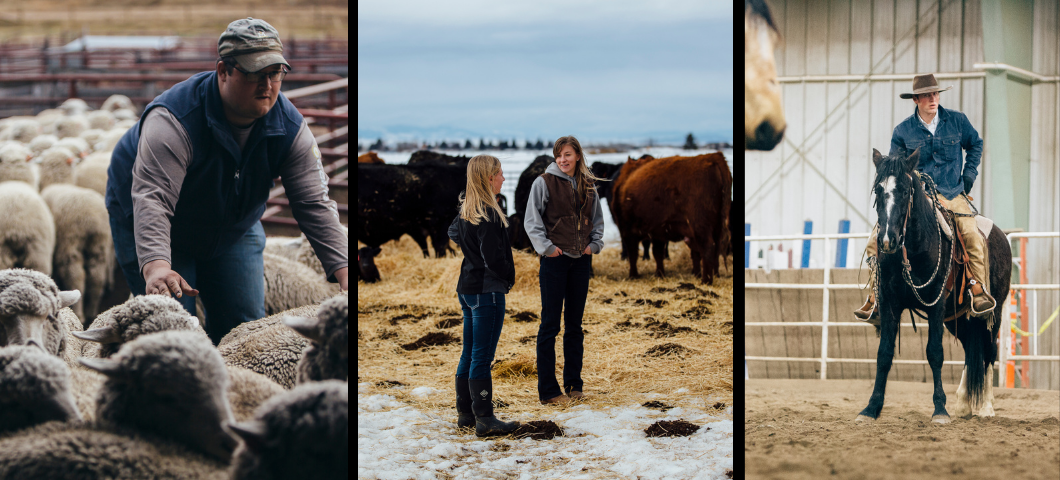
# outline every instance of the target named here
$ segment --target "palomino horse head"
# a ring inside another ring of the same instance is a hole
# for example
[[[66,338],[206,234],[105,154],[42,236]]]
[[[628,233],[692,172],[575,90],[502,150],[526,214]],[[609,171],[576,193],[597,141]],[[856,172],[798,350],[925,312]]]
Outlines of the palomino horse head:
[[[745,0],[745,143],[748,150],[772,150],[781,140],[786,127],[781,100],[774,59],[774,49],[780,38],[765,0]]]
[[[893,253],[903,244],[906,233],[907,219],[909,214],[912,196],[915,190],[914,179],[914,172],[919,160],[919,148],[907,157],[903,155],[884,156],[877,150],[873,148],[873,160],[877,172],[874,182],[873,188],[876,199],[875,205],[878,217],[879,229],[877,235],[877,245],[880,252],[888,254]]]

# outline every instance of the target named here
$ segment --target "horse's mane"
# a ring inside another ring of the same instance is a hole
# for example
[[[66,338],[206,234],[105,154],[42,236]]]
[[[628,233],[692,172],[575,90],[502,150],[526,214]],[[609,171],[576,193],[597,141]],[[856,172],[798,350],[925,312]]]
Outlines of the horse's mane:
[[[745,0],[745,11],[750,10],[751,13],[762,18],[769,27],[775,32],[779,34],[779,31],[771,15],[768,5],[765,4],[764,0]]]
[[[922,226],[915,229],[916,237],[906,238],[906,245],[910,253],[918,253],[925,250],[928,242],[930,232],[927,226],[935,220],[933,209],[933,201],[922,186],[919,172],[915,170],[911,173],[907,173],[905,165],[905,157],[898,155],[884,157],[880,160],[873,186],[878,185],[885,177],[894,176],[897,180],[912,177],[913,191],[913,196],[920,196],[927,202],[914,202],[914,206],[909,213],[913,218],[909,220],[918,223]]]

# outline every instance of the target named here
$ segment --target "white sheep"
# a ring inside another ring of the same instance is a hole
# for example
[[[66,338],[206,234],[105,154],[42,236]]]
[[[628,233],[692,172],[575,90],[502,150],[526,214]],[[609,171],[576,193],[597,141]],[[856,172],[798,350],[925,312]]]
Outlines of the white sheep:
[[[75,335],[83,331],[83,326],[81,321],[70,308],[62,308],[58,315],[59,321],[64,324],[67,330],[66,345],[63,359],[70,370],[75,404],[81,415],[87,421],[93,421],[95,416],[96,396],[105,379],[103,375],[82,365],[78,360],[83,356],[83,350],[86,345],[96,345],[92,342],[85,341]]]
[[[52,279],[39,271],[17,268],[15,269],[0,270],[0,346],[13,345],[22,345],[34,343],[49,353],[65,359],[68,333],[67,327],[57,316],[60,310],[78,301],[81,293],[74,291],[60,291]]]
[[[284,324],[282,320],[287,316],[301,317],[314,316],[320,305],[308,305],[257,320],[240,324],[227,334],[219,343],[217,347],[227,365],[243,367],[267,376],[285,389],[294,387],[296,375],[296,366],[301,357],[301,353],[309,346],[309,341]]]
[[[114,126],[115,120],[114,115],[109,111],[103,109],[90,112],[86,115],[88,123],[90,129],[108,130]]]
[[[96,421],[103,425],[123,425],[168,438],[221,460],[229,460],[235,443],[222,426],[233,418],[225,393],[230,381],[223,360],[208,338],[200,333],[191,331],[165,331],[141,336],[123,345],[118,353],[107,359],[81,358],[80,363],[107,376],[97,398]]]
[[[36,160],[39,162],[39,170],[40,174],[39,187],[42,191],[52,184],[73,184],[74,164],[80,158],[70,152],[72,150],[58,144],[40,153]]]
[[[324,277],[301,263],[276,255],[263,253],[265,284],[265,313],[270,315],[301,306],[312,304],[317,304],[341,292],[340,285],[328,283]]]
[[[0,348],[0,431],[8,431],[17,430],[52,420],[64,421],[81,419],[71,391],[70,372],[65,363],[37,346],[8,346]]]
[[[340,295],[322,303],[315,317],[286,317],[284,323],[306,338],[310,340],[310,345],[303,353],[296,367],[297,374],[296,383],[300,384],[331,379],[348,381],[348,295]]]
[[[138,118],[120,118],[116,123],[114,128],[122,131],[123,132],[127,131],[138,123]]]
[[[102,195],[106,196],[107,175],[107,171],[110,165],[112,151],[96,151],[89,155],[74,167],[74,184],[86,188],[94,190]]]
[[[178,302],[171,297],[160,295],[146,295],[134,298],[99,315],[85,332],[74,332],[73,336],[86,342],[82,350],[84,358],[107,358],[119,350],[123,344],[145,334],[174,330],[186,330],[195,332],[205,337],[206,333],[198,323],[196,318],[189,315]],[[263,375],[241,367],[226,365],[231,380],[227,393],[228,400],[236,420],[241,421],[249,419],[257,407],[270,397],[285,390],[280,385]]]
[[[39,156],[41,152],[53,146],[59,139],[54,135],[39,135],[32,140],[28,145],[34,156]]]
[[[59,108],[65,115],[69,116],[83,114],[89,110],[87,103],[80,99],[76,98],[69,98],[62,103]]]
[[[27,147],[17,142],[9,142],[0,147],[0,182],[9,181],[18,181],[23,182],[31,186],[35,191],[39,183],[39,166],[30,161],[33,155],[32,151]]]
[[[39,122],[32,118],[21,118],[12,120],[7,123],[5,128],[0,133],[0,140],[13,140],[25,143],[31,142],[35,137],[41,133],[41,126]]]
[[[131,108],[121,108],[113,111],[114,118],[119,122],[132,120],[133,121],[138,120],[138,116],[135,111]]]
[[[265,253],[269,253],[285,257],[299,262],[311,268],[323,278],[326,274],[320,261],[307,238],[303,234],[299,237],[269,237],[266,241]],[[348,240],[348,228],[344,226],[342,228]]]
[[[52,260],[55,244],[55,225],[51,212],[34,187],[22,181],[5,181],[0,184],[0,249],[0,269],[21,267],[36,270],[48,275],[52,273]]]
[[[98,129],[94,128],[89,128],[91,129],[86,130],[79,135],[80,138],[84,139],[90,148],[100,141],[103,135],[107,130]]]
[[[81,133],[89,128],[88,122],[84,115],[78,114],[61,118],[56,121],[54,125],[56,135],[61,139],[68,137],[78,137]]]
[[[116,146],[122,137],[127,131],[129,129],[112,128],[104,133],[93,147],[94,152],[112,151]]]
[[[349,478],[348,383],[330,380],[302,385],[269,400],[257,412],[253,421],[229,425],[229,429],[242,439],[233,457],[230,472],[232,480],[254,479],[263,480],[294,478],[313,478],[342,479]]]
[[[67,184],[54,184],[42,190],[41,195],[52,213],[56,227],[56,240],[53,259],[53,276],[61,289],[82,291],[82,300],[71,307],[84,324],[96,317],[99,312],[99,305],[105,290],[110,285],[114,262],[114,249],[110,228],[108,212],[102,194],[89,189]]]
[[[83,139],[79,137],[69,137],[65,138],[61,138],[55,145],[57,147],[62,147],[67,148],[79,159],[83,158],[92,151],[91,146]]]
[[[127,109],[131,111],[135,108],[131,100],[127,96],[119,94],[114,94],[107,98],[99,109],[106,111],[113,112],[120,109]]]
[[[227,480],[228,461],[223,462],[204,456],[176,442],[141,432],[133,428],[109,426],[105,427],[86,422],[62,422],[52,421],[0,437],[0,478],[37,479],[56,480],[74,478],[101,479],[196,479]]]

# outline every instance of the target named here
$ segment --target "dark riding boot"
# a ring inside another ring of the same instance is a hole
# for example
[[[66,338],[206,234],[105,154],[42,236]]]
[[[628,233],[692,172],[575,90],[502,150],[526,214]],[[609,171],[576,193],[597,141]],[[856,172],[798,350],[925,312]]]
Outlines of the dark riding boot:
[[[459,428],[469,428],[475,426],[475,417],[472,408],[472,401],[468,379],[463,379],[456,377],[456,407],[458,414],[458,420],[457,424]]]
[[[982,284],[973,279],[970,282],[970,288],[972,295],[972,307],[977,316],[986,316],[991,313],[996,305],[996,303],[992,297],[983,289]]]
[[[494,416],[492,399],[493,395],[492,379],[470,379],[468,381],[472,395],[472,407],[475,417],[476,436],[481,437],[510,434],[520,426],[519,422],[504,422]]]

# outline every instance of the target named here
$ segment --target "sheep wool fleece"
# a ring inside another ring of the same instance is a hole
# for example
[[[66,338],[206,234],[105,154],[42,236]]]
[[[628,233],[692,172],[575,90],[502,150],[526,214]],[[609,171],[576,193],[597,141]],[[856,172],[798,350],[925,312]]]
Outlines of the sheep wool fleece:
[[[80,418],[71,390],[70,371],[63,361],[33,346],[9,346],[0,348],[0,431],[13,431],[51,420],[66,421]]]
[[[243,439],[233,456],[230,472],[232,479],[247,479],[264,480],[294,478],[344,479],[348,478],[348,383],[329,380],[306,384],[272,398],[261,407],[252,422],[234,425],[232,430]]]

